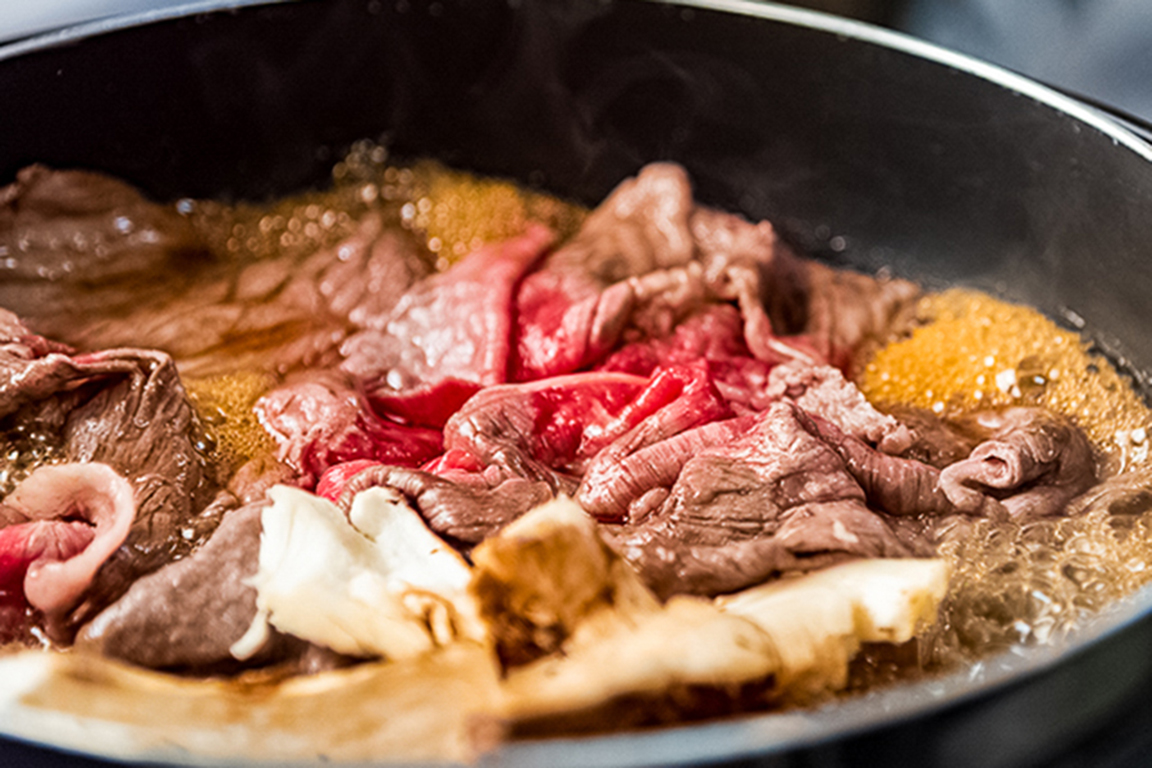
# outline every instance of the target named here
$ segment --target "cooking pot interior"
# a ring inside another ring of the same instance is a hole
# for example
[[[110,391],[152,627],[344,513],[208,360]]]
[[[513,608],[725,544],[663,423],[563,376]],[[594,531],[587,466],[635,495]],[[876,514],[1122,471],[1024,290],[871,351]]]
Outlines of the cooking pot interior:
[[[1152,265],[1144,255],[1152,233],[1150,156],[1060,107],[1061,100],[1019,91],[918,51],[896,36],[867,32],[899,47],[858,38],[863,26],[841,21],[838,35],[817,15],[752,4],[711,8],[643,2],[508,3],[490,0],[338,0],[295,3],[151,24],[13,58],[0,69],[0,88],[7,106],[0,115],[0,175],[7,179],[26,163],[96,167],[131,179],[156,197],[202,196],[262,198],[321,183],[341,148],[360,138],[383,136],[398,154],[433,155],[464,168],[505,175],[590,203],[647,161],[667,159],[686,165],[703,200],[758,218],[771,218],[801,248],[839,263],[882,267],[937,285],[959,281],[995,290],[1108,337],[1138,368],[1152,366],[1152,336],[1142,329]]]
[[[505,176],[590,204],[602,198],[618,181],[652,160],[672,160],[687,167],[701,200],[757,219],[770,218],[798,248],[836,264],[892,271],[936,287],[960,282],[1028,303],[1086,332],[1132,372],[1152,369],[1148,311],[1152,285],[1152,166],[1147,148],[1073,104],[1011,76],[854,23],[752,2],[672,5],[636,0],[555,0],[546,3],[493,0],[324,0],[191,15],[88,37],[83,31],[46,46],[35,41],[0,50],[0,177],[6,182],[26,164],[95,168],[126,178],[160,200],[187,196],[261,200],[325,183],[333,162],[356,139],[380,138],[399,156],[435,156],[456,167]],[[721,752],[670,745],[669,760],[738,755],[765,749],[765,740],[744,730]],[[934,694],[923,692],[892,708],[893,719],[930,704]],[[1141,610],[1127,612],[1117,623],[1135,621]],[[1044,665],[1060,654],[1039,654]],[[856,723],[884,718],[874,712]]]

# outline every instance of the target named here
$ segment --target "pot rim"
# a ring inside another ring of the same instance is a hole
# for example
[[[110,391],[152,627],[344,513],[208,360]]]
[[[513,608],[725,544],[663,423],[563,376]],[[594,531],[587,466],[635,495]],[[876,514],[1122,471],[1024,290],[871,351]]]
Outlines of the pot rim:
[[[907,34],[865,22],[815,10],[786,5],[770,0],[639,0],[692,9],[715,11],[787,23],[874,44],[934,62],[996,84],[1050,106],[1107,134],[1148,161],[1152,161],[1152,145],[1124,126],[1109,114],[1057,89],[1003,67]],[[0,61],[45,49],[75,43],[90,37],[173,19],[231,11],[258,6],[285,5],[303,0],[195,0],[152,10],[106,16],[40,33],[0,45]]]
[[[1039,675],[1152,615],[1152,587],[1151,583],[1106,608],[1069,635],[1042,647],[1015,647],[960,671],[931,679],[894,685],[811,709],[755,714],[712,722],[686,724],[649,731],[511,742],[480,758],[480,766],[597,766],[684,765],[705,761],[732,760],[810,747],[884,726],[892,726],[950,708]],[[693,10],[715,11],[799,26],[918,57],[976,77],[1042,103],[1110,137],[1114,143],[1152,163],[1152,146],[1101,110],[1010,70],[902,33],[834,15],[761,0],[642,0]],[[110,33],[175,19],[241,10],[249,7],[286,5],[300,0],[199,0],[185,4],[91,20],[0,45],[0,62]],[[0,724],[0,735],[58,748],[62,746],[38,736],[25,725],[17,730]],[[203,764],[204,760],[181,752],[159,752],[135,758],[167,761],[171,764]]]

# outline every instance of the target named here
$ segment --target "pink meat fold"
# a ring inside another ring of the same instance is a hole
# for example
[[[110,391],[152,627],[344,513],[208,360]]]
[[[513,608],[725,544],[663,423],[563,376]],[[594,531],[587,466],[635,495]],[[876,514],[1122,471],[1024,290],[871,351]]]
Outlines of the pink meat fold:
[[[23,579],[24,596],[30,606],[48,614],[63,612],[73,606],[88,588],[100,567],[124,543],[135,516],[134,494],[130,483],[107,465],[96,463],[70,463],[40,467],[31,474],[4,500],[5,516],[17,523],[0,530],[0,559],[10,568],[26,568]]]

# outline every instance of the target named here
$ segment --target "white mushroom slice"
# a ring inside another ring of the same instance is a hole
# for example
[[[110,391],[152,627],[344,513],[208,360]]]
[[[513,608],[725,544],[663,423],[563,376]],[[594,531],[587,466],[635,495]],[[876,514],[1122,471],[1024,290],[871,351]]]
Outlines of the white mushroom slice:
[[[467,590],[473,573],[461,555],[429,529],[422,519],[395,488],[374,487],[357,494],[349,512],[349,522],[371,540],[387,565],[390,588],[402,595],[404,603],[411,608],[422,605],[436,644],[444,645],[458,634],[479,640],[486,633],[478,617],[475,602]]]
[[[551,655],[510,671],[505,682],[505,715],[513,720],[534,719],[566,712],[586,711],[621,698],[651,697],[654,701],[668,690],[703,687],[737,692],[743,683],[769,681],[781,663],[771,639],[753,623],[738,616],[724,614],[708,601],[692,597],[673,597],[662,610],[631,617],[616,616],[614,621],[590,621],[580,627],[560,654]]]
[[[782,658],[777,681],[792,694],[800,697],[845,687],[849,663],[864,642],[902,643],[912,639],[919,629],[934,622],[949,581],[949,567],[943,559],[871,559],[850,562],[793,578],[782,579],[716,599],[717,606],[724,612],[751,620],[771,637]]]
[[[845,687],[849,662],[864,642],[905,642],[934,618],[948,582],[948,567],[943,560],[865,560],[835,567],[796,578],[784,579],[713,601],[680,595],[661,605],[626,562],[606,544],[597,525],[572,501],[562,497],[530,512],[476,549],[473,587],[501,658],[509,667],[505,685],[505,717],[528,732],[539,723],[612,726],[627,708],[665,699],[662,712],[683,703],[691,712],[694,691],[710,690],[737,697],[753,690],[766,704],[780,697],[801,698]]]
[[[737,688],[745,682],[768,680],[780,662],[769,638],[753,622],[720,612],[710,601],[692,597],[676,597],[663,606],[643,584],[635,570],[603,541],[597,524],[573,501],[563,496],[533,510],[478,547],[472,555],[476,564],[473,586],[502,658],[513,663],[505,681],[505,716],[512,721],[534,720],[594,709],[623,697],[658,697],[676,687]]]
[[[609,623],[660,610],[660,604],[633,568],[600,537],[597,523],[573,500],[563,495],[532,510],[477,547],[471,555],[476,566],[471,587],[501,658],[515,665],[557,650],[579,626],[604,613]]]
[[[393,765],[471,765],[494,736],[477,728],[490,720],[499,700],[499,671],[488,648],[466,641],[407,660],[363,663],[352,667],[280,680],[253,679],[242,684],[226,679],[196,679],[140,669],[85,652],[0,654],[0,719],[6,736],[41,741],[49,733],[55,746],[137,763],[245,765],[379,765],[382,759]]]
[[[259,612],[251,632],[232,649],[241,658],[261,631],[265,620],[279,630],[350,655],[401,658],[415,656],[460,637],[482,638],[472,600],[465,589],[471,575],[465,561],[426,527],[420,517],[395,494],[385,489],[370,489],[357,496],[351,516],[361,528],[354,527],[332,502],[295,488],[276,486],[268,493],[273,503],[263,511],[259,572],[253,579]]]

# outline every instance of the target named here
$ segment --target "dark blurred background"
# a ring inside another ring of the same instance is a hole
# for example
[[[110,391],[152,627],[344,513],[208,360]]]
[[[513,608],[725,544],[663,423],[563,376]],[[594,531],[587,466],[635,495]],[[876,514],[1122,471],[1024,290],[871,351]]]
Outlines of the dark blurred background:
[[[1152,120],[1152,0],[783,0],[791,4],[880,24],[989,61],[1063,88]],[[50,28],[107,15],[187,4],[192,0],[0,0],[0,41],[15,39]]]
[[[791,4],[856,18],[889,27],[1012,69],[1041,81],[1102,102],[1147,120],[1152,119],[1152,0],[791,0]]]

